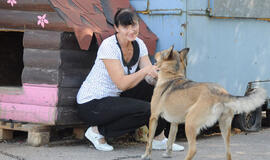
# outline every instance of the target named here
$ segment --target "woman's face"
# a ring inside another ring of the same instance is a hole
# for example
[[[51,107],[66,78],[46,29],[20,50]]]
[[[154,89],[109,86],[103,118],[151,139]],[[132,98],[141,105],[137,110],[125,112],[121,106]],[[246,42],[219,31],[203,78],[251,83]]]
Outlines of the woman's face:
[[[118,33],[120,37],[125,39],[126,40],[130,41],[134,41],[138,35],[139,33],[139,25],[138,21],[134,21],[134,24],[129,25],[125,26],[119,24],[119,25],[117,28],[115,25],[115,29]]]

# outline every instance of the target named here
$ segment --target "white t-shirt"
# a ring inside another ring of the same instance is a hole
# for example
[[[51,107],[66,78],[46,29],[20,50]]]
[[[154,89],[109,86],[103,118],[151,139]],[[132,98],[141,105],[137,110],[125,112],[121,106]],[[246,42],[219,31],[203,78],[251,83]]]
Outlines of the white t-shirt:
[[[111,79],[103,62],[102,59],[119,59],[124,70],[125,74],[128,74],[128,69],[124,65],[121,56],[121,51],[118,45],[117,44],[117,40],[114,34],[104,40],[103,41],[100,46],[98,50],[97,55],[95,62],[95,63],[87,77],[81,86],[79,91],[77,95],[77,102],[78,104],[82,104],[90,101],[94,99],[99,99],[110,96],[119,96],[122,91],[115,85]],[[140,62],[140,57],[147,55],[148,55],[148,51],[144,43],[141,39],[137,38],[136,39],[136,40],[139,46],[140,53],[139,58],[136,64],[131,67],[130,74],[131,74],[135,72],[138,66],[139,60]]]

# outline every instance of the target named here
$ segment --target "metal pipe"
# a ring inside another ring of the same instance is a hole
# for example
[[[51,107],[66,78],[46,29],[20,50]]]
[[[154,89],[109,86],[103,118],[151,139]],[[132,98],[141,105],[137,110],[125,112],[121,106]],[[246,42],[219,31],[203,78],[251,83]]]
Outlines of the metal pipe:
[[[147,8],[145,10],[141,11],[136,11],[137,13],[148,14],[150,13],[149,6],[150,3],[149,0],[147,0]]]
[[[150,15],[181,15],[183,11],[181,10],[183,9],[177,9],[179,8],[173,9],[154,9],[150,10],[149,7],[150,9],[149,5],[150,7],[150,2],[151,1],[147,0],[147,8],[145,10],[137,11],[136,12],[138,13]]]

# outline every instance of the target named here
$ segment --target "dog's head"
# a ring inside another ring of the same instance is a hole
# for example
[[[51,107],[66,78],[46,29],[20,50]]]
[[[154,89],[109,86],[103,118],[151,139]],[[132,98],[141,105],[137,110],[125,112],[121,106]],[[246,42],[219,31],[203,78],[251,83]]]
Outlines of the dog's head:
[[[186,76],[187,57],[188,51],[189,53],[189,48],[182,49],[182,50],[178,52],[179,51],[174,50],[174,46],[171,46],[169,49],[161,51],[156,53],[155,58],[157,62],[157,66],[159,67],[160,71],[171,74],[175,75],[179,75]]]

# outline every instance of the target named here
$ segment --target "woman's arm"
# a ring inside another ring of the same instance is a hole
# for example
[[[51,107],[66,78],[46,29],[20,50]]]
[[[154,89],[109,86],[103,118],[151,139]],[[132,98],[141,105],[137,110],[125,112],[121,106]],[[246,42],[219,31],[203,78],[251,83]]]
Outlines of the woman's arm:
[[[157,78],[158,74],[157,73],[158,68],[156,66],[152,65],[152,64],[148,56],[148,55],[141,57],[140,60],[139,65],[140,69],[141,69],[147,66],[152,66],[153,68],[147,75],[151,76],[153,78]]]
[[[112,80],[120,90],[124,91],[131,88],[135,87],[146,75],[152,72],[153,68],[153,66],[151,65],[147,65],[138,71],[134,73],[129,75],[125,75],[124,73],[124,69],[123,69],[119,60],[113,59],[103,59],[103,61],[108,72]],[[149,60],[150,64],[152,63]]]

